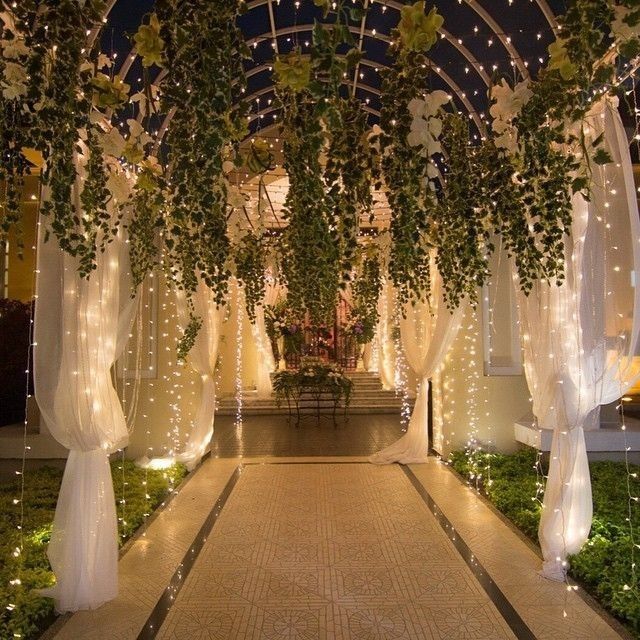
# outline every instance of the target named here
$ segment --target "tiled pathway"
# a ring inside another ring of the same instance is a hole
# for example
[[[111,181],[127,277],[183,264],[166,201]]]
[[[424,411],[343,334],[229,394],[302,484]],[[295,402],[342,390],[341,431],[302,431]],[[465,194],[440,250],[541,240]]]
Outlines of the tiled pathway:
[[[574,593],[537,575],[539,559],[480,499],[437,461],[415,466],[408,472],[397,466],[378,467],[364,463],[364,459],[269,459],[207,460],[164,513],[153,522],[144,538],[137,540],[121,561],[121,597],[98,610],[74,615],[59,632],[56,640],[133,640],[147,638],[179,640],[287,639],[294,640],[480,639],[497,640],[503,638],[604,640],[621,637]],[[198,556],[179,571],[178,590],[165,590],[182,557]],[[206,528],[202,549],[191,544],[204,523]],[[225,505],[213,506],[227,484]]]

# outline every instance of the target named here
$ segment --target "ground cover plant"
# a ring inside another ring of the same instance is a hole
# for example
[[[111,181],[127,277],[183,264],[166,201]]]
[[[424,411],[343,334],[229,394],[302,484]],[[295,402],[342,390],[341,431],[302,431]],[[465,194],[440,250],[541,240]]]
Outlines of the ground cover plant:
[[[624,462],[599,461],[590,463],[594,516],[589,540],[578,554],[570,558],[570,575],[580,582],[607,609],[628,627],[636,637],[640,638],[640,581],[634,565],[639,549],[635,532],[640,528],[640,511],[638,507],[638,496],[640,492],[640,466],[630,465],[628,471]],[[540,475],[536,473],[537,456],[535,450],[525,449],[514,454],[472,453],[457,451],[450,456],[450,465],[481,492],[526,535],[536,542],[541,506],[536,497]]]
[[[21,638],[25,640],[36,638],[54,618],[53,601],[38,595],[35,590],[50,586],[54,580],[46,554],[62,475],[62,469],[45,467],[25,474],[24,493],[21,500],[20,476],[8,482],[0,482],[0,638]],[[172,490],[186,475],[186,468],[180,464],[165,470],[142,470],[129,461],[113,461],[111,467],[119,519],[120,545],[124,544],[144,522],[146,515],[161,504]],[[22,558],[15,550],[21,545],[19,529],[22,507],[24,511],[23,546]]]

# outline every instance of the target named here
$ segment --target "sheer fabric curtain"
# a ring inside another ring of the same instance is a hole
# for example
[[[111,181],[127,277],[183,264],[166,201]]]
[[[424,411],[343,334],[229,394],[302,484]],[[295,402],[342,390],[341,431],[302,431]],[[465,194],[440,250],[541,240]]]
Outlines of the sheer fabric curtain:
[[[377,464],[390,464],[396,462],[406,464],[426,462],[429,450],[428,421],[429,408],[428,393],[429,381],[444,358],[458,331],[464,311],[464,305],[460,306],[452,312],[448,310],[442,296],[443,292],[442,281],[432,260],[432,289],[429,301],[412,304],[405,307],[405,316],[400,321],[402,343],[406,359],[419,381],[418,391],[415,405],[406,433],[396,442],[369,458],[370,462]]]
[[[526,375],[533,402],[533,411],[541,428],[553,429],[550,465],[539,532],[544,561],[542,574],[553,579],[564,580],[567,556],[578,552],[588,537],[592,518],[592,498],[584,430],[598,428],[600,406],[619,399],[635,382],[638,371],[633,361],[640,327],[640,290],[633,285],[640,270],[640,225],[632,169],[627,140],[617,108],[617,101],[606,99],[595,105],[589,115],[590,137],[594,139],[604,131],[605,145],[615,162],[594,169],[591,202],[586,202],[580,195],[574,196],[572,232],[566,250],[566,281],[562,286],[541,282],[537,283],[528,297],[518,292]]]
[[[116,510],[108,455],[127,445],[128,433],[122,407],[112,381],[112,367],[126,344],[136,307],[132,294],[127,243],[122,230],[97,258],[98,266],[89,279],[82,279],[77,272],[77,261],[61,250],[54,239],[44,242],[48,219],[42,216],[39,224],[37,294],[35,306],[34,351],[35,396],[42,415],[55,439],[70,450],[59,495],[48,554],[56,579],[56,585],[42,593],[53,598],[58,612],[95,608],[116,597],[118,551]],[[76,187],[76,206],[81,209]]]
[[[281,287],[272,276],[268,275],[265,279],[266,284],[264,301],[262,305],[256,307],[256,314],[255,323],[251,324],[252,333],[257,347],[259,359],[256,383],[257,395],[260,398],[270,398],[273,390],[271,379],[271,374],[276,368],[276,364],[271,343],[266,330],[264,311],[264,306],[268,305],[272,305],[276,303],[281,292]]]
[[[213,436],[215,415],[216,395],[215,373],[218,354],[221,328],[225,312],[224,308],[217,307],[213,292],[200,278],[192,300],[195,314],[202,319],[202,325],[187,359],[188,364],[200,377],[201,386],[200,402],[184,449],[176,458],[185,464],[189,470],[194,469],[200,462]],[[177,310],[181,322],[185,327],[189,318],[189,311],[184,291],[177,290]]]
[[[393,338],[393,323],[394,301],[393,287],[389,281],[385,279],[378,303],[378,307],[379,319],[377,329],[378,369],[379,374],[382,385],[385,390],[393,390],[395,387],[395,350]]]

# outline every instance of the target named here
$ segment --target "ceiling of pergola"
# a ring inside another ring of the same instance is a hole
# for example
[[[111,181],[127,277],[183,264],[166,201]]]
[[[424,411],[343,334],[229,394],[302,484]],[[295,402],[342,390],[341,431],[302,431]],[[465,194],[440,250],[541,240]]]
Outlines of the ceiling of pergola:
[[[535,76],[547,56],[547,46],[554,40],[555,16],[565,12],[565,0],[437,0],[426,5],[435,5],[445,19],[438,42],[429,52],[433,89],[443,89],[453,96],[455,106],[470,117],[472,135],[481,136],[488,107],[487,88],[497,75],[506,75],[514,80]],[[247,97],[251,105],[250,132],[272,139],[276,148],[278,136],[277,121],[278,115],[273,106],[274,92],[272,65],[275,55],[286,53],[296,46],[308,51],[314,20],[323,18],[312,0],[248,0],[246,13],[239,18],[239,25],[254,56],[245,65],[248,80]],[[398,23],[400,8],[410,0],[368,0],[368,12],[364,20],[351,26],[352,33],[363,53],[363,60],[352,76],[345,78],[343,90],[356,96],[368,113],[371,125],[378,121],[380,105],[380,69],[390,63],[386,54],[392,28]],[[154,0],[111,0],[106,25],[101,41],[103,52],[115,57],[115,69],[135,90],[142,87],[142,67],[128,36],[134,33],[145,15],[153,10]],[[268,181],[276,215],[286,192],[286,180],[280,166]],[[382,202],[376,208],[376,226],[384,225],[389,214]],[[254,196],[257,192],[256,180],[249,176],[236,176]],[[161,85],[164,72],[159,71],[153,81]],[[158,123],[162,130],[169,120],[166,116],[164,123]]]

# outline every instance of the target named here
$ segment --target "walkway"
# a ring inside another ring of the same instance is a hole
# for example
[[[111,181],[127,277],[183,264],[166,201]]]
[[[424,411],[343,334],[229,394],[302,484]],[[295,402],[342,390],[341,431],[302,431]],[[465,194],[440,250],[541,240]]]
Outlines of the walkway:
[[[369,465],[364,458],[209,458],[121,559],[121,596],[99,610],[72,615],[57,633],[56,640],[143,640],[152,638],[178,640],[289,639],[294,640],[480,639],[497,640],[504,638],[605,640],[622,637],[576,593],[537,576],[539,560],[533,550],[454,474],[437,460],[410,468]]]

